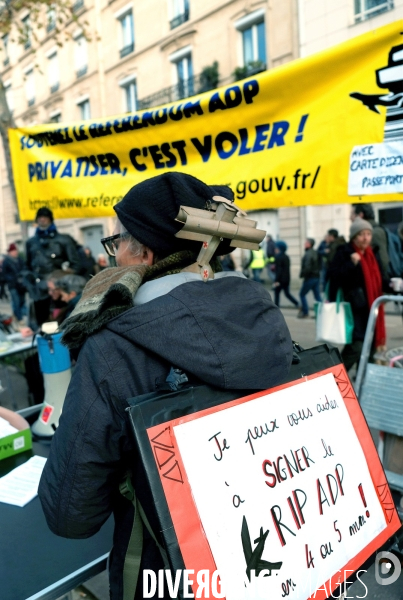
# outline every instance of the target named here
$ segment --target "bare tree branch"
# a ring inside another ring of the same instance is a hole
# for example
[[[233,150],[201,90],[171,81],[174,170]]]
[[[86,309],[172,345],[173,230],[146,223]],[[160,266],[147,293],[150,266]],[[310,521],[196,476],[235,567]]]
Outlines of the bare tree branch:
[[[70,0],[0,0],[0,36],[4,41],[4,37],[8,35],[11,41],[17,42],[19,45],[26,46],[29,42],[33,47],[40,42],[38,35],[45,26],[53,24],[52,36],[57,46],[62,47],[64,43],[72,37],[72,32],[66,27],[72,23],[76,23],[82,30],[82,34],[89,41],[93,40],[88,30],[88,22],[80,19],[80,13],[75,11],[76,5]],[[7,102],[6,91],[0,75],[0,134],[3,144],[7,171],[13,202],[18,210],[14,180],[12,168],[8,133],[9,129],[16,127],[13,117]],[[21,223],[22,236],[25,242],[27,234],[27,228],[26,223]]]

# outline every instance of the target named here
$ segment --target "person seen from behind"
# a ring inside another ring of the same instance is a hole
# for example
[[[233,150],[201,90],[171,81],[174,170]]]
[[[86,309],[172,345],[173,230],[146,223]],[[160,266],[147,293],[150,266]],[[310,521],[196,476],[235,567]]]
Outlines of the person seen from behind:
[[[27,315],[26,304],[26,300],[25,296],[27,291],[24,284],[23,273],[26,268],[24,260],[19,256],[19,252],[16,244],[11,243],[8,248],[6,257],[3,262],[3,273],[11,298],[12,309],[14,318],[18,327],[18,328],[25,325],[23,318]]]
[[[80,274],[88,281],[95,273],[95,268],[96,262],[89,247],[83,247],[83,255],[81,259],[81,269]]]
[[[235,265],[233,260],[230,254],[225,255],[219,257],[219,258],[221,265],[223,271],[235,271]]]
[[[0,300],[5,299],[3,300],[7,300],[9,299],[7,294],[6,287],[6,280],[4,276],[3,267],[4,258],[1,254],[0,257]]]
[[[350,241],[338,247],[334,258],[329,267],[329,274],[330,290],[329,297],[330,301],[335,301],[338,289],[342,289],[345,301],[351,304],[354,321],[353,340],[351,344],[346,344],[342,352],[342,358],[347,371],[359,363],[371,306],[375,299],[383,294],[383,289],[388,290],[389,280],[382,267],[379,252],[374,252],[371,246],[373,227],[368,221],[358,218],[352,222],[350,229]],[[375,352],[385,350],[386,336],[384,313],[384,308],[381,304],[378,314],[373,344],[370,355],[371,360]]]
[[[270,281],[272,284],[275,280],[275,274],[276,252],[276,246],[272,237],[269,233],[266,237],[266,253],[267,273]]]
[[[296,307],[298,307],[298,302],[292,295],[289,290],[290,280],[290,261],[289,257],[286,253],[287,249],[287,244],[283,241],[276,241],[275,248],[276,259],[275,266],[275,280],[273,284],[276,305],[280,306],[280,292],[284,290],[284,294],[289,301]]]
[[[339,233],[337,229],[332,228],[328,230],[326,235],[324,239],[325,243],[325,246],[322,250],[321,266],[320,279],[321,285],[323,290],[325,290],[328,279],[328,269],[330,264],[334,258],[337,248],[341,245],[347,243],[344,237],[339,235]],[[320,254],[319,249],[318,250],[318,254]]]
[[[265,266],[266,262],[265,254],[262,246],[257,250],[250,250],[250,257],[249,262],[246,266],[250,268],[252,272],[252,276],[254,281],[256,281],[260,283],[264,283],[260,276]]]
[[[282,382],[289,372],[292,359],[292,341],[283,317],[263,286],[234,271],[223,272],[217,257],[231,252],[230,240],[223,238],[210,262],[211,276],[204,282],[197,261],[203,243],[176,236],[184,224],[176,220],[181,205],[208,211],[218,195],[233,202],[233,192],[228,186],[210,186],[189,175],[177,172],[170,172],[144,181],[134,186],[114,208],[118,218],[113,235],[102,240],[107,252],[116,259],[117,266],[100,272],[88,282],[73,312],[63,325],[63,342],[70,348],[80,348],[78,359],[66,397],[61,418],[39,486],[39,495],[49,527],[55,534],[72,538],[85,538],[95,534],[113,512],[115,521],[114,546],[109,559],[110,600],[122,600],[124,593],[123,565],[134,518],[133,504],[119,493],[119,485],[129,467],[134,474],[132,482],[136,495],[159,542],[163,544],[156,510],[130,428],[127,412],[127,399],[155,391],[158,383],[165,381],[173,366],[183,371],[194,384],[207,383],[220,389],[241,390],[262,390]],[[143,569],[156,571],[165,568],[159,549],[145,527],[143,549],[135,600],[143,598]]]
[[[301,302],[301,309],[297,316],[299,318],[309,318],[309,309],[306,296],[311,290],[317,302],[321,302],[321,298],[319,286],[319,261],[317,251],[313,249],[316,241],[312,238],[307,238],[304,245],[304,253],[301,262],[300,278],[303,278],[303,282],[299,293]]]

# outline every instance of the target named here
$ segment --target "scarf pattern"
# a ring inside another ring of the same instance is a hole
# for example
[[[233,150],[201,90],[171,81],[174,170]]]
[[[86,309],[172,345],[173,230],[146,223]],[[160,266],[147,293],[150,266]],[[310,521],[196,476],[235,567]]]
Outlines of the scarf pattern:
[[[107,268],[97,274],[86,284],[80,300],[72,313],[60,327],[63,332],[62,343],[71,349],[78,348],[85,342],[87,337],[101,330],[110,320],[128,310],[134,306],[134,297],[138,289],[143,283],[168,275],[178,273],[196,261],[197,253],[189,251],[180,251],[165,258],[150,266],[144,264]],[[212,260],[213,272],[221,271],[218,260]]]
[[[371,307],[376,298],[382,295],[382,278],[378,263],[371,247],[370,246],[364,251],[360,250],[353,242],[353,246],[356,252],[360,254],[361,258],[360,264],[361,266],[364,278],[366,293],[369,307]],[[384,307],[382,304],[379,308],[375,329],[375,347],[383,346],[386,342],[386,334],[384,312]]]

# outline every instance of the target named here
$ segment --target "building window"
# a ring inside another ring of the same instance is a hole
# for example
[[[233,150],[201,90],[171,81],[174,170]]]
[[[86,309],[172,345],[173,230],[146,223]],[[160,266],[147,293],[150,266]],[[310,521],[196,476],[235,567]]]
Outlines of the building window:
[[[31,33],[30,17],[28,14],[27,16],[22,19],[21,18],[22,23],[22,27],[24,40],[24,49],[26,50],[30,48],[32,42],[31,37],[32,31]]]
[[[9,109],[10,113],[13,113],[15,108],[14,103],[14,97],[11,85],[11,80],[4,82],[4,87],[7,104]]]
[[[7,66],[8,65],[10,61],[9,54],[9,46],[8,48],[9,42],[9,35],[7,34],[3,36],[3,44],[4,58],[3,62],[4,66]]]
[[[87,98],[83,100],[76,103],[79,109],[80,113],[80,119],[83,120],[88,120],[91,118],[90,107],[90,100]]]
[[[77,78],[84,76],[87,72],[88,68],[88,60],[87,41],[83,34],[75,38],[75,64],[76,74]]]
[[[120,55],[120,59],[127,55],[134,51],[134,29],[133,14],[130,8],[126,13],[118,17],[120,25],[121,44]]]
[[[118,82],[123,91],[124,95],[124,110],[127,112],[137,112],[137,90],[136,79],[134,76],[130,76]]]
[[[176,80],[175,100],[188,97],[194,94],[194,82],[192,61],[191,46],[187,46],[170,55],[169,58],[174,67],[174,76]]]
[[[264,9],[259,9],[242,18],[235,22],[235,27],[240,33],[242,44],[242,57],[244,77],[261,71],[266,69],[266,37],[265,32]]]
[[[386,11],[390,10],[394,8],[394,4],[393,0],[354,0],[354,4],[355,22],[357,23],[367,19],[378,15]]]
[[[179,94],[178,98],[185,98],[192,95],[194,93],[192,60],[191,53],[176,62],[178,90]]]
[[[50,114],[49,121],[51,123],[57,123],[61,122],[62,118],[61,117],[61,111],[59,110],[60,111],[56,111]]]
[[[189,6],[189,0],[171,0],[172,4],[172,12],[173,16],[170,22],[170,29],[172,29],[179,26],[185,22],[189,20],[189,13],[190,15]]]
[[[33,68],[31,68],[25,71],[25,90],[28,106],[32,106],[35,102],[35,88],[34,73]]]
[[[54,5],[53,5],[48,8],[47,13],[47,22],[46,29],[47,33],[49,33],[55,30],[56,26],[56,10]]]
[[[265,34],[265,26],[264,22],[260,22],[242,31],[243,49],[243,57],[245,66],[251,63],[256,62],[266,63]]]
[[[50,89],[50,93],[54,93],[58,91],[59,87],[59,71],[58,56],[56,50],[52,54],[48,55],[48,80]]]

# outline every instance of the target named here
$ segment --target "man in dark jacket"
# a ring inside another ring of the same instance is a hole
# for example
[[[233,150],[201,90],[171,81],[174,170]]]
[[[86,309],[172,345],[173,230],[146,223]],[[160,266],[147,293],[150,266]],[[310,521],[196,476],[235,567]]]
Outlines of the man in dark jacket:
[[[208,210],[217,195],[233,200],[232,191],[225,186],[208,186],[189,175],[171,172],[135,185],[115,208],[118,218],[114,236],[103,240],[107,252],[116,258],[117,267],[106,269],[89,281],[75,310],[65,324],[64,341],[71,347],[83,344],[66,398],[61,419],[39,487],[39,494],[48,524],[54,533],[67,537],[84,538],[95,534],[113,512],[115,520],[114,544],[109,567],[111,600],[123,600],[123,562],[133,522],[133,504],[118,494],[119,482],[129,466],[133,470],[134,488],[155,533],[159,536],[158,520],[139,457],[136,452],[125,410],[128,398],[155,391],[157,380],[164,382],[172,366],[181,369],[189,376],[222,389],[241,390],[265,389],[283,381],[287,374],[292,360],[292,343],[284,319],[263,286],[246,278],[238,272],[220,272],[214,259],[201,270],[196,262],[202,243],[175,236],[184,224],[176,220],[181,205]],[[145,529],[141,569],[163,569],[163,563],[155,542]],[[232,251],[225,239],[216,249],[216,257]],[[143,598],[142,577],[140,573],[135,598]]]
[[[28,269],[33,272],[36,279],[34,303],[36,320],[39,326],[48,319],[49,312],[50,300],[47,289],[46,280],[47,276],[51,273],[62,268],[63,263],[68,263],[69,272],[78,273],[81,267],[77,249],[76,243],[71,236],[59,233],[54,223],[53,214],[48,208],[42,207],[37,211],[36,218],[37,229],[34,236],[28,239],[26,246],[26,259]]]
[[[11,243],[7,251],[7,255],[3,262],[3,274],[11,296],[12,308],[14,316],[19,325],[26,313],[25,299],[26,289],[24,285],[22,273],[25,268],[25,264],[23,260],[20,256],[16,244]]]
[[[290,280],[290,259],[286,253],[287,245],[284,241],[278,240],[275,245],[275,252],[276,256],[275,265],[275,281],[273,284],[275,295],[275,304],[280,307],[280,292],[283,290],[286,297],[296,307],[298,307],[298,302],[292,295],[289,290]]]
[[[319,261],[317,251],[314,250],[315,240],[311,238],[307,238],[304,245],[305,251],[301,264],[300,278],[303,278],[303,283],[300,290],[301,309],[297,316],[299,318],[308,318],[309,314],[309,310],[306,297],[309,291],[312,291],[317,302],[321,301],[319,286]]]

